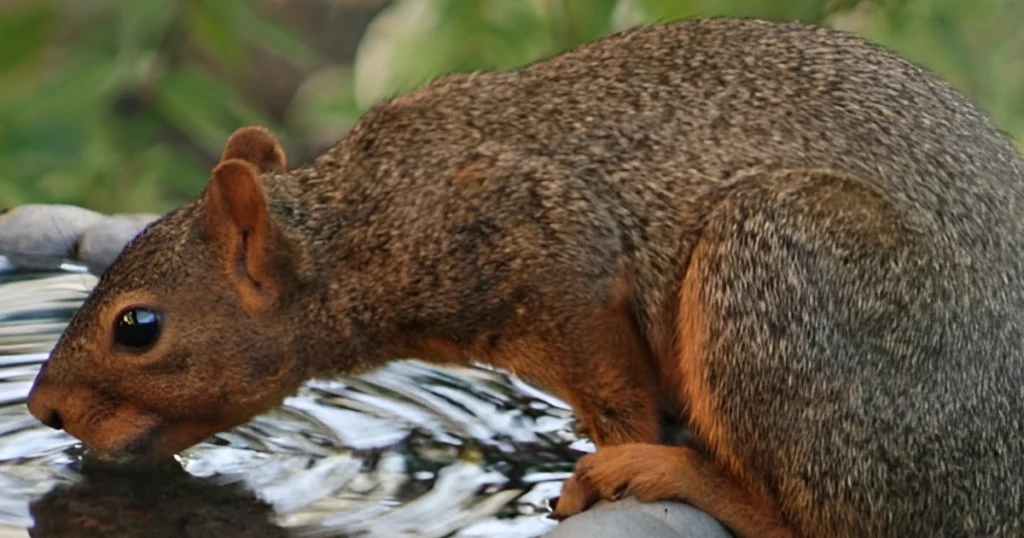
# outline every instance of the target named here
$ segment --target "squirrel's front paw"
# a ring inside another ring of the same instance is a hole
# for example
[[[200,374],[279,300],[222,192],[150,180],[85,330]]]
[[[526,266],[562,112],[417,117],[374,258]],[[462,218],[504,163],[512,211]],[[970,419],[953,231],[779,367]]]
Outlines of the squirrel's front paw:
[[[683,500],[687,478],[683,474],[698,456],[691,448],[635,443],[610,446],[583,457],[578,461],[574,474],[564,483],[561,494],[554,506],[552,517],[561,520],[581,512],[600,500],[617,500],[631,495],[641,502],[651,502],[661,500]]]

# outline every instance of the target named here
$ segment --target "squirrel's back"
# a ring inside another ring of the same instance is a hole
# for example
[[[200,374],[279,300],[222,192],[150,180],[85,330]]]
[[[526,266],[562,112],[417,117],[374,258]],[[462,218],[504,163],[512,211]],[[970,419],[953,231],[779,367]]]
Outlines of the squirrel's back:
[[[486,142],[496,147],[557,162],[588,178],[608,180],[641,164],[647,170],[667,169],[660,177],[650,171],[628,183],[651,184],[650,188],[692,197],[693,186],[727,184],[755,170],[826,167],[864,175],[934,218],[955,217],[961,205],[992,198],[1019,204],[1024,199],[1020,155],[986,115],[945,82],[915,64],[858,37],[845,33],[802,25],[738,19],[710,19],[663,24],[626,31],[514,72],[448,76],[375,110],[392,120],[407,106],[426,113],[408,126],[432,127],[429,140],[419,128],[406,135],[388,130],[388,144],[436,165],[465,155],[434,151],[449,136],[459,136],[459,147]],[[371,111],[348,139],[354,144],[365,130],[380,140],[380,119]],[[978,217],[978,206],[965,213]]]
[[[663,24],[626,31],[515,72],[448,76],[370,111],[337,148],[320,159],[323,166],[368,170],[375,179],[362,182],[368,190],[393,192],[393,205],[420,204],[448,210],[415,215],[428,230],[430,218],[442,223],[448,214],[505,215],[528,212],[546,229],[600,230],[600,236],[564,234],[614,255],[634,272],[641,316],[656,320],[672,310],[685,256],[714,201],[734,187],[779,170],[826,169],[857,177],[901,209],[910,224],[926,228],[946,254],[972,274],[971,287],[987,290],[1024,279],[1019,253],[1024,251],[1024,165],[1015,147],[986,115],[943,80],[895,54],[851,34],[797,24],[737,19],[709,19]],[[495,179],[466,191],[464,185],[450,185],[436,175],[439,169],[455,174],[472,166],[487,167]],[[999,292],[1014,307],[1024,306],[1024,286]],[[581,266],[596,256],[580,255]]]

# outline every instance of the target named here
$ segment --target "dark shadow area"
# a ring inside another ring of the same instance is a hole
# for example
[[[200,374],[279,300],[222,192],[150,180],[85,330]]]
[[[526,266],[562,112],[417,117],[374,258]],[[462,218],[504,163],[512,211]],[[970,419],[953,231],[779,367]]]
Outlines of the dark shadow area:
[[[35,523],[28,533],[33,538],[145,537],[150,538],[178,538],[287,537],[287,531],[273,522],[274,512],[272,507],[259,499],[240,482],[219,483],[217,478],[198,478],[189,474],[173,459],[143,464],[110,464],[86,460],[79,470],[82,480],[58,485],[29,506]]]

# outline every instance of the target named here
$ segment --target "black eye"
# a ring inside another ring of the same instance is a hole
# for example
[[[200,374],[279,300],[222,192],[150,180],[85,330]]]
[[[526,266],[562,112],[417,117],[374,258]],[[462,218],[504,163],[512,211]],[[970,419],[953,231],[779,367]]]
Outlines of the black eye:
[[[114,330],[114,340],[119,345],[134,350],[143,350],[153,345],[158,339],[160,332],[160,316],[156,311],[144,308],[130,308],[121,312],[116,320]]]

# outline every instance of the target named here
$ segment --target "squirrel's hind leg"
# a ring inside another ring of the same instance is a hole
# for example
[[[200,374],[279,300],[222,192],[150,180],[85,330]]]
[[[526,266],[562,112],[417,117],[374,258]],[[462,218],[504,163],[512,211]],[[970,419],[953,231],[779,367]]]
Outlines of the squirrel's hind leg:
[[[596,453],[581,458],[572,477],[566,481],[554,511],[555,518],[563,519],[582,511],[599,500],[614,500],[631,495],[641,502],[674,500],[686,502],[713,516],[741,538],[752,537],[789,538],[793,535],[783,521],[776,505],[766,494],[762,485],[750,480],[725,440],[709,403],[711,399],[703,384],[690,381],[702,379],[706,339],[706,327],[700,295],[701,278],[706,274],[703,260],[706,244],[702,238],[693,250],[681,291],[679,327],[679,363],[683,384],[680,392],[692,424],[698,429],[701,440],[711,451],[712,458],[692,448],[641,443],[633,443],[600,448]]]
[[[680,291],[677,356],[681,382],[677,392],[701,449],[640,444],[604,447],[580,460],[575,474],[566,484],[555,511],[558,518],[572,515],[598,500],[633,495],[643,501],[679,499],[712,515],[739,537],[865,535],[867,510],[856,502],[867,484],[848,484],[857,469],[871,469],[870,452],[840,436],[852,429],[848,417],[858,418],[857,387],[867,382],[857,362],[877,359],[864,328],[876,328],[880,319],[897,325],[909,315],[886,303],[900,280],[910,279],[907,261],[928,244],[920,238],[921,223],[909,224],[912,216],[856,178],[826,170],[796,170],[762,177],[740,186],[717,202],[692,250]]]

